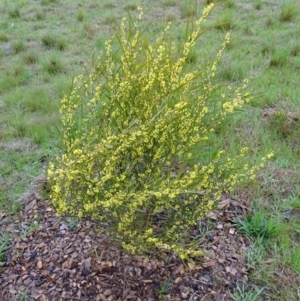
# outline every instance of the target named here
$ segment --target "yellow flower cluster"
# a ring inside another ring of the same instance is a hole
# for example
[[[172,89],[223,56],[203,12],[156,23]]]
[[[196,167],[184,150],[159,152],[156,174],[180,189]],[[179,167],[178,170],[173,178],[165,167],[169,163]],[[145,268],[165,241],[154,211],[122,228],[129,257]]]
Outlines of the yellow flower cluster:
[[[226,35],[225,40],[214,62],[203,71],[199,65],[195,71],[187,72],[185,67],[187,56],[200,34],[202,23],[207,17],[215,5],[211,4],[205,8],[202,16],[195,24],[178,56],[178,50],[174,42],[168,35],[170,23],[153,43],[139,27],[143,14],[140,7],[138,17],[134,20],[130,18],[122,20],[119,34],[115,39],[107,40],[105,51],[99,58],[88,76],[78,76],[74,78],[71,92],[62,99],[61,104],[63,154],[50,163],[48,169],[48,180],[51,186],[50,198],[59,214],[70,214],[108,222],[115,237],[121,240],[124,248],[132,253],[148,251],[152,248],[162,248],[176,252],[183,259],[200,255],[201,251],[191,246],[187,234],[190,227],[194,225],[211,210],[224,191],[230,191],[238,184],[248,178],[252,178],[267,158],[263,159],[259,166],[252,168],[245,164],[241,170],[235,167],[248,150],[243,149],[237,158],[227,158],[221,150],[208,165],[195,164],[187,166],[187,159],[191,157],[191,148],[196,145],[205,145],[209,139],[209,134],[220,121],[233,111],[242,106],[249,98],[249,94],[244,92],[247,86],[247,81],[237,88],[229,88],[221,93],[219,99],[215,99],[213,79],[217,67],[230,36]]]

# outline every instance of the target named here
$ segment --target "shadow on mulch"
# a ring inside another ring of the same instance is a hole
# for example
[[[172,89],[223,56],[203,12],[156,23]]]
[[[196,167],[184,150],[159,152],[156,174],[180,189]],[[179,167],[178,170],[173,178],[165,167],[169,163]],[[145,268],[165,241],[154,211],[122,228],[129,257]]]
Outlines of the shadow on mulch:
[[[0,226],[10,235],[10,248],[5,255],[5,263],[0,269],[1,274],[0,283],[0,300],[5,301],[19,300],[20,294],[25,294],[28,300],[48,301],[53,300],[84,300],[88,301],[137,300],[144,301],[167,300],[202,300],[231,301],[230,293],[234,293],[239,281],[248,282],[246,255],[249,245],[248,239],[236,232],[234,225],[237,216],[245,216],[246,208],[239,202],[225,196],[219,204],[217,211],[212,212],[190,232],[193,237],[201,237],[200,247],[206,252],[194,266],[183,265],[177,256],[163,250],[158,250],[159,256],[152,255],[148,258],[140,256],[130,256],[109,238],[108,227],[97,225],[91,221],[81,220],[78,225],[70,224],[66,218],[56,216],[48,201],[43,199],[37,188],[44,180],[41,176],[36,183],[23,199],[23,207],[19,219],[13,220],[9,217],[3,216]],[[35,227],[34,220],[39,220]],[[30,229],[35,231],[27,233]],[[161,260],[163,254],[165,261]]]

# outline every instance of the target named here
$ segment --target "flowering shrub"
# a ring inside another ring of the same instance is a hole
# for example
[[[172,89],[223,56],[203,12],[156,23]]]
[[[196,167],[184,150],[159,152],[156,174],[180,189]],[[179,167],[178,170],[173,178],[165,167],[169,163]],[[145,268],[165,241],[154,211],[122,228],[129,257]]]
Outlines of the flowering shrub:
[[[187,164],[193,145],[198,147],[209,143],[209,135],[223,118],[235,110],[241,108],[249,98],[249,94],[245,92],[246,81],[236,88],[217,89],[214,79],[215,71],[231,35],[226,35],[224,42],[214,62],[203,67],[199,66],[193,71],[187,70],[187,56],[201,33],[201,25],[213,8],[212,4],[205,8],[202,16],[194,25],[188,34],[185,44],[179,50],[169,30],[170,23],[155,41],[151,41],[139,26],[143,14],[141,8],[136,19],[129,17],[122,20],[119,32],[114,38],[106,42],[105,53],[101,54],[88,76],[78,76],[74,78],[71,92],[62,99],[61,104],[63,154],[50,164],[48,170],[48,180],[51,186],[50,197],[58,213],[75,215],[109,223],[114,238],[120,239],[124,248],[131,253],[149,251],[154,248],[163,248],[176,252],[182,259],[201,254],[200,250],[190,245],[187,236],[188,230],[210,211],[223,192],[232,190],[234,186],[249,178],[253,178],[256,170],[265,162],[251,169],[246,165],[237,170],[237,165],[247,149],[242,149],[239,156],[235,158],[227,158],[222,150],[217,153],[209,164]]]

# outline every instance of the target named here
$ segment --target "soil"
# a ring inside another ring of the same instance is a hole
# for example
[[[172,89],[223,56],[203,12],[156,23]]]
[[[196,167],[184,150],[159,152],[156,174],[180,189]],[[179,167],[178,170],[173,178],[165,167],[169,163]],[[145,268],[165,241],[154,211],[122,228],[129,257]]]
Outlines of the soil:
[[[244,217],[247,209],[242,200],[233,199],[229,196],[224,196],[218,205],[218,209],[212,212],[190,232],[193,237],[199,237],[199,244],[205,253],[193,262],[181,262],[176,255],[162,249],[147,257],[127,254],[120,246],[110,238],[108,225],[99,225],[89,220],[82,220],[77,223],[65,217],[60,217],[56,215],[49,202],[42,197],[36,185],[22,198],[23,205],[19,217],[13,217],[2,215],[0,225],[10,236],[10,247],[5,254],[5,261],[0,270],[0,297],[1,301],[28,300],[50,301],[77,300],[95,301],[130,300],[150,301],[161,300],[203,300],[228,301],[233,300],[231,296],[238,286],[248,282],[248,269],[246,255],[249,245],[248,239],[238,232],[234,226],[237,216]],[[43,183],[43,177],[39,177],[38,184]]]

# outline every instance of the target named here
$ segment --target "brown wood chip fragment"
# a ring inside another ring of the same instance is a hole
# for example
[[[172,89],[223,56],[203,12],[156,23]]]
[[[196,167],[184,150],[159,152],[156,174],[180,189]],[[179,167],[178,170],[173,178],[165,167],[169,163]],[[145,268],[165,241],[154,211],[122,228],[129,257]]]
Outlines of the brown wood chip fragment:
[[[142,280],[142,282],[146,284],[148,283],[152,283],[153,281],[149,279]]]
[[[37,268],[40,269],[43,267],[42,261],[40,259],[37,263]]]
[[[207,267],[212,267],[216,265],[217,263],[217,261],[215,260],[213,260],[202,264],[202,266],[206,268]]]

